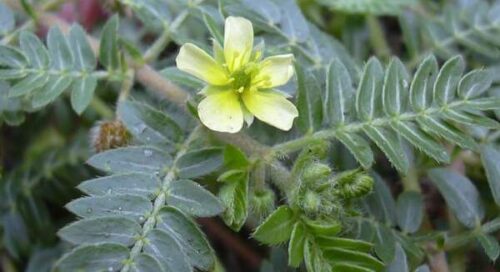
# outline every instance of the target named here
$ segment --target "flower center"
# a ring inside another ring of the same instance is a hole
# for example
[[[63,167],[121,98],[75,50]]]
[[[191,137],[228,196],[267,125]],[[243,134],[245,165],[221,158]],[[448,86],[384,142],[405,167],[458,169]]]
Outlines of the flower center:
[[[251,83],[251,74],[244,70],[246,69],[241,69],[232,73],[231,77],[233,78],[232,85],[233,89],[234,89],[241,93],[242,92],[246,89],[250,87]]]

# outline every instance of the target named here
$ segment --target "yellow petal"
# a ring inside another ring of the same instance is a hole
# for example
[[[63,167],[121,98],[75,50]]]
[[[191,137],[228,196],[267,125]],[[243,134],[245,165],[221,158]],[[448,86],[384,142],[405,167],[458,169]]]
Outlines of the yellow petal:
[[[282,96],[274,92],[254,91],[243,92],[242,99],[247,109],[260,120],[268,124],[285,131],[290,130],[293,124],[293,120],[298,116],[298,112],[294,104],[287,100]]]
[[[229,91],[224,91],[212,94],[203,99],[198,106],[198,112],[201,122],[210,129],[216,131],[234,133],[238,132],[243,127],[243,112],[237,94],[231,90]]]
[[[280,55],[269,57],[265,59],[260,63],[260,67],[259,71],[252,81],[252,85],[261,88],[270,88],[280,86],[286,84],[294,74],[293,61],[293,54],[287,54],[285,55]]]
[[[219,93],[223,91],[228,90],[228,89],[223,87],[211,85],[208,85],[204,87],[198,94],[200,94],[206,97],[207,96],[208,96]]]
[[[181,70],[186,72],[198,78],[203,80],[208,83],[215,85],[223,85],[227,84],[229,80],[227,75],[223,68],[209,55],[204,51],[193,44],[187,43],[182,46],[178,55],[176,59],[177,67]]]
[[[237,70],[249,61],[252,53],[253,43],[253,27],[250,21],[241,17],[234,17],[230,16],[225,21],[224,53],[225,58],[228,68],[231,72]]]

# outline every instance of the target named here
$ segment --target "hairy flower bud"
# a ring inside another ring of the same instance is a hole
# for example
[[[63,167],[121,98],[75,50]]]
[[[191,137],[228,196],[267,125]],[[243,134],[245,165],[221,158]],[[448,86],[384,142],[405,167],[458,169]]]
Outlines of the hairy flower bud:
[[[331,168],[327,165],[323,163],[319,162],[314,162],[307,166],[302,175],[302,179],[307,183],[313,183],[320,179],[325,178],[331,173]]]
[[[116,148],[128,145],[131,139],[131,136],[121,121],[117,120],[112,121],[102,121],[97,123],[97,125],[92,128],[91,133],[91,144],[95,151],[96,152],[101,152],[107,150]]]
[[[306,191],[303,197],[302,206],[306,213],[310,213],[311,214],[316,213],[320,210],[321,206],[321,196],[313,191],[307,190],[309,191]]]
[[[372,177],[359,170],[352,170],[350,171],[346,171],[342,173],[335,177],[335,194],[343,198],[348,199],[361,197],[371,192],[373,187],[374,181]]]
[[[255,191],[251,198],[251,205],[253,212],[257,217],[261,218],[265,218],[274,210],[275,206],[275,193],[269,188],[268,187]]]

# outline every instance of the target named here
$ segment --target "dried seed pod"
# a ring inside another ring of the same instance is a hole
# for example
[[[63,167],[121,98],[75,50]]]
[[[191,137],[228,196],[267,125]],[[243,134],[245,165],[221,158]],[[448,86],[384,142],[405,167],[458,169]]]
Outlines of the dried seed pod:
[[[117,120],[111,121],[100,121],[92,128],[91,133],[91,144],[94,151],[98,153],[103,151],[120,147],[128,145],[131,139],[131,135],[121,121]]]

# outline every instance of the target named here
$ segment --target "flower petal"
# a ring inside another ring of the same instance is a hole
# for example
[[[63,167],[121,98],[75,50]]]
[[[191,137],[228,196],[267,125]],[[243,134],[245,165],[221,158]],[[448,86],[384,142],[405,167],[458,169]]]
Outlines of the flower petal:
[[[293,124],[293,120],[298,116],[298,112],[294,104],[287,100],[282,96],[274,92],[256,91],[250,91],[242,93],[242,99],[247,109],[260,120],[279,129],[287,131],[290,130]]]
[[[252,83],[254,86],[262,88],[270,88],[283,85],[287,83],[294,74],[293,61],[293,54],[287,54],[285,55],[280,55],[269,57],[263,60],[260,64],[261,66],[257,75],[253,78]]]
[[[243,127],[243,115],[242,108],[237,95],[235,91],[232,90],[228,91],[224,91],[212,94],[203,99],[198,106],[198,112],[201,122],[210,129],[216,131],[234,133],[238,132]]]
[[[184,71],[205,81],[208,83],[215,85],[223,85],[228,84],[229,80],[227,75],[223,68],[209,55],[204,51],[195,45],[190,43],[187,43],[182,46],[178,55],[176,59],[177,66],[180,70]]]
[[[225,21],[224,53],[226,62],[228,66],[228,68],[231,72],[237,70],[249,61],[252,53],[253,43],[253,27],[251,22],[245,18],[229,16]]]

